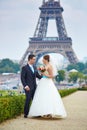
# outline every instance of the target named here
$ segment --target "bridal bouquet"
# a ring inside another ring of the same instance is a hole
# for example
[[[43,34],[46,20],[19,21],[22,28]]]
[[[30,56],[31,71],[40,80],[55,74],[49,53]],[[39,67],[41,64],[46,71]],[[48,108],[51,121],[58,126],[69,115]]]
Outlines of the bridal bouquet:
[[[45,72],[46,70],[47,69],[43,66],[41,66],[37,69],[41,72]]]

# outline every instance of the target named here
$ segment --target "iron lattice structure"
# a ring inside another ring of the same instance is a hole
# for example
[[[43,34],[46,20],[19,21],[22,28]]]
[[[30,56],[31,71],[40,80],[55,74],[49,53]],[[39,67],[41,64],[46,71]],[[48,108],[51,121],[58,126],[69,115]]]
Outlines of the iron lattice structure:
[[[64,11],[60,4],[60,1],[51,0],[45,1],[47,0],[43,0],[42,5],[39,9],[41,10],[37,25],[35,30],[34,35],[31,39],[30,37],[29,46],[26,51],[21,60],[20,63],[21,67],[25,62],[25,60],[27,56],[29,53],[33,53],[37,55],[37,61],[43,54],[50,53],[57,53],[61,54],[66,58],[68,59],[70,63],[77,63],[78,61],[78,60],[74,51],[72,47],[72,39],[69,37],[68,37],[64,22],[62,14],[63,10]],[[57,29],[58,37],[46,37],[47,34],[48,22],[50,19],[54,19],[55,20]]]

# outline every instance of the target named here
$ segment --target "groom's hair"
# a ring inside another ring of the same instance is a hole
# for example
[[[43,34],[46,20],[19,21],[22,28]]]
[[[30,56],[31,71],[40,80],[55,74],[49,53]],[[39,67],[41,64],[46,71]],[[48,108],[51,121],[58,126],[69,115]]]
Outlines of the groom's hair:
[[[34,57],[36,56],[34,54],[30,54],[28,57],[28,61]]]

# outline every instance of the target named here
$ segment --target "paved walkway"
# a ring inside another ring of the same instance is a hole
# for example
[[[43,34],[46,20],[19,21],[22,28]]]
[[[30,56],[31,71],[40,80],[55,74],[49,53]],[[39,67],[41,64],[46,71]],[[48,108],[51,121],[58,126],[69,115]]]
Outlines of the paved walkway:
[[[36,118],[32,119],[28,118],[24,119],[22,114],[21,116],[16,118],[17,119],[12,119],[0,124],[0,130],[87,130],[87,91],[79,91],[77,92],[76,92],[64,98],[63,99],[64,104],[68,115],[66,119],[48,119]]]

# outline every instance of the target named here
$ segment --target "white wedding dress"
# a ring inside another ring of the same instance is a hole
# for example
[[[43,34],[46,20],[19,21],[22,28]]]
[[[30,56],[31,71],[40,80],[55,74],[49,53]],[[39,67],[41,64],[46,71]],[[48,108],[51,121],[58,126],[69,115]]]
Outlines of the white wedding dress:
[[[44,77],[40,80],[36,89],[34,97],[29,111],[29,115],[27,116],[32,117],[41,116],[43,117],[45,115],[49,115],[49,113],[52,117],[61,118],[65,118],[67,116],[62,100],[58,91],[55,85],[54,84],[53,80],[50,78],[46,78],[48,77],[42,76]]]

